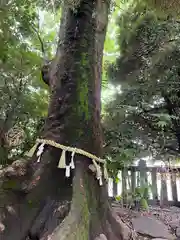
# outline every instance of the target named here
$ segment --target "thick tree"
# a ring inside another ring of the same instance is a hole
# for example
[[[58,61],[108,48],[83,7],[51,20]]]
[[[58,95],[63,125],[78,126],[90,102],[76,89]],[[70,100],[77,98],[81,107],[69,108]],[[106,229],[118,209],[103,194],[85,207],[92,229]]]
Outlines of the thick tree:
[[[10,167],[1,171],[2,187],[2,192],[0,202],[2,206],[1,211],[1,231],[0,236],[2,240],[47,239],[58,240],[73,239],[83,240],[106,239],[111,240],[126,239],[130,239],[132,233],[128,227],[122,222],[120,218],[114,215],[108,201],[107,189],[105,181],[101,187],[93,174],[89,169],[92,160],[80,155],[75,155],[75,163],[76,167],[73,175],[70,179],[66,179],[64,170],[57,167],[61,151],[53,147],[46,146],[40,163],[38,163],[35,155],[31,161],[22,162],[16,162]],[[62,16],[56,55],[50,66],[48,75],[49,77],[48,83],[51,90],[51,97],[48,114],[41,138],[48,139],[69,146],[80,148],[101,157],[102,153],[102,137],[100,119],[101,106],[100,101],[103,46],[104,42],[108,17],[109,2],[98,0],[83,0],[71,3],[65,2],[62,11]],[[67,154],[67,161],[69,161],[69,154]]]

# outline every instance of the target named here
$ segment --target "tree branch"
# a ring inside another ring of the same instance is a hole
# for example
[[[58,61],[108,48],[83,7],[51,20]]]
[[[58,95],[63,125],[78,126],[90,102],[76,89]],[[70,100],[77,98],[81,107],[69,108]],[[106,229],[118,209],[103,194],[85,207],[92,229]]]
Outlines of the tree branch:
[[[47,61],[45,50],[44,44],[42,39],[39,33],[39,31],[34,27],[36,26],[31,25],[32,29],[33,29],[37,36],[41,46],[41,50],[43,57],[44,60]]]

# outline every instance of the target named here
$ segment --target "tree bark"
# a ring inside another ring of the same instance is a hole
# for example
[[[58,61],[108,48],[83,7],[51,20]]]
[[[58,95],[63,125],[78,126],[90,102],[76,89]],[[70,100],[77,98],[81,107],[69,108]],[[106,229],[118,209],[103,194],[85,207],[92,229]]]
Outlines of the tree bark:
[[[75,163],[76,167],[74,172],[70,179],[65,178],[65,171],[57,168],[58,161],[61,153],[58,149],[47,146],[43,155],[40,163],[37,163],[35,157],[31,160],[28,173],[26,175],[27,179],[27,184],[22,184],[19,188],[22,194],[16,193],[11,197],[13,212],[8,212],[5,206],[2,211],[3,217],[2,221],[5,228],[0,235],[1,240],[11,240],[38,239],[45,240],[49,239],[56,240],[63,240],[67,239],[74,240],[93,240],[97,239],[120,240],[130,239],[131,235],[130,229],[113,213],[109,204],[106,183],[101,187],[92,172],[90,172],[89,167],[91,160],[85,157],[79,155],[75,155]],[[100,100],[103,47],[108,19],[109,1],[96,0],[81,0],[77,8],[73,9],[65,3],[61,22],[60,33],[60,39],[58,44],[56,56],[51,65],[49,83],[52,94],[49,106],[48,116],[44,127],[43,138],[52,140],[65,145],[80,148],[101,157],[102,153],[102,138],[100,117],[101,107]],[[70,162],[70,157],[68,153],[66,162]],[[8,194],[7,194],[2,202],[5,203]]]
[[[7,130],[6,121],[0,120],[0,165],[4,165],[8,163],[8,150],[7,145],[5,140],[5,136],[7,132]]]

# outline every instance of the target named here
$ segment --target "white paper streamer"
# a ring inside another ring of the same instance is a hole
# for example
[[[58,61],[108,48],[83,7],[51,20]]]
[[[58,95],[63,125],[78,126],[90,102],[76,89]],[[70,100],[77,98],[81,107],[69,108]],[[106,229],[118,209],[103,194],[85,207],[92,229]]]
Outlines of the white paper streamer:
[[[101,179],[99,178],[103,175],[102,174],[101,168],[98,164],[96,165],[97,171],[96,175],[97,179]]]
[[[70,171],[71,165],[66,165],[66,170],[65,175],[66,177],[70,177]]]
[[[99,185],[102,186],[103,185],[102,176],[102,172],[101,168],[97,163],[96,166],[96,171],[97,169],[96,177],[98,181],[99,179]]]
[[[99,180],[99,185],[102,186],[103,184],[102,177],[100,177]]]
[[[38,159],[37,162],[40,162],[41,156],[44,150],[44,147],[45,143],[43,143],[39,146],[36,156],[37,154]]]
[[[74,150],[71,154],[71,161],[70,165],[72,169],[75,169],[74,158],[75,152]]]

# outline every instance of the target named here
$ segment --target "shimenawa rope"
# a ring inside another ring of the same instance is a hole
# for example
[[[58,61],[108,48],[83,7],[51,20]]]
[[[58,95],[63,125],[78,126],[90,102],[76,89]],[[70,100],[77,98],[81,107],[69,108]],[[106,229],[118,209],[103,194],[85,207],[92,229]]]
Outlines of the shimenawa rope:
[[[44,146],[47,145],[54,146],[52,147],[58,148],[62,150],[62,153],[59,161],[58,168],[64,168],[66,169],[65,173],[66,177],[70,177],[70,170],[75,168],[74,160],[74,156],[75,154],[79,154],[87,157],[91,159],[93,164],[88,167],[94,172],[96,172],[96,177],[99,181],[99,185],[103,185],[102,177],[104,174],[104,177],[107,181],[108,179],[108,174],[106,166],[106,161],[103,159],[99,158],[96,156],[90,153],[78,148],[75,148],[63,145],[55,142],[55,141],[44,139],[37,139],[36,142],[36,144],[31,148],[29,152],[25,153],[26,156],[31,157],[33,156],[37,148],[37,146],[38,148],[38,150],[36,154],[38,158],[37,162],[40,162],[41,156],[44,150]],[[69,165],[66,165],[66,151],[72,152],[71,153],[71,161]],[[103,164],[104,171],[102,174],[102,170],[100,164]],[[41,143],[41,144],[39,147],[38,146]]]

